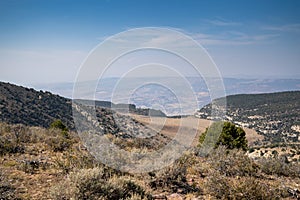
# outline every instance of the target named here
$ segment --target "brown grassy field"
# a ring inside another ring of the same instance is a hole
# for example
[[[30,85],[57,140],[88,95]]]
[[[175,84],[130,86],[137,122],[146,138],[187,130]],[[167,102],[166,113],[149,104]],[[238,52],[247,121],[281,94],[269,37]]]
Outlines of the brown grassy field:
[[[195,146],[198,144],[198,139],[200,135],[204,132],[206,128],[210,126],[211,122],[210,120],[202,119],[197,118],[193,116],[189,116],[185,118],[183,118],[184,122],[179,118],[170,118],[156,117],[152,117],[137,115],[132,115],[133,118],[155,130],[159,131],[169,137],[174,138],[178,131],[180,126],[181,126],[181,123],[185,123],[182,126],[184,127],[184,131],[187,133],[196,131],[196,136],[193,141],[192,145]],[[252,146],[255,141],[259,140],[263,140],[263,136],[258,134],[255,130],[243,127],[246,133],[246,137],[248,141],[249,146]]]

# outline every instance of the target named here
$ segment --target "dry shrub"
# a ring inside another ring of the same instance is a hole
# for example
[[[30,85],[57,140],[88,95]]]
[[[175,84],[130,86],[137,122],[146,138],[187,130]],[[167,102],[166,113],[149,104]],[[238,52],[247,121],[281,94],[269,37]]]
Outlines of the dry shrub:
[[[234,150],[228,150],[224,147],[220,147],[211,153],[207,159],[207,162],[210,167],[206,180],[205,187],[209,194],[219,199],[278,199],[289,196],[287,193],[287,189],[275,183],[268,182],[267,180],[261,179],[263,176],[262,172],[269,174],[280,173],[284,171],[289,174],[293,173],[298,173],[295,167],[288,169],[284,162],[278,162],[278,160],[270,159],[264,159],[264,161],[256,163],[242,151]]]
[[[221,174],[227,176],[251,176],[256,175],[258,170],[258,166],[255,164],[253,160],[246,155],[244,151],[233,149],[235,150],[227,150],[225,146],[221,146],[215,150],[210,154],[208,158],[208,162],[213,169],[217,171]]]
[[[3,155],[13,153],[23,153],[24,151],[24,146],[20,144],[16,143],[16,141],[2,138],[0,138],[0,155]]]
[[[194,155],[190,153],[185,153],[182,157],[175,161],[172,165],[162,169],[158,171],[149,173],[150,176],[152,176],[152,179],[149,184],[153,189],[162,189],[167,190],[171,192],[178,192],[186,194],[190,192],[200,192],[200,189],[195,187],[196,186],[190,186],[187,181],[187,177],[188,169],[190,166],[194,165],[196,161]]]
[[[219,173],[212,173],[208,178],[207,176],[208,181],[206,182],[205,187],[211,195],[215,197],[220,199],[223,198],[228,197],[230,196],[232,192],[232,188],[230,185],[229,180],[226,176],[222,175]]]
[[[48,144],[53,151],[63,151],[69,148],[74,142],[79,141],[73,133],[68,133],[58,130],[53,129],[49,130],[37,127],[28,127],[24,125],[19,124],[15,125],[10,125],[2,123],[0,125],[0,155],[12,153],[25,153],[25,145],[29,143],[44,143]]]
[[[133,180],[129,177],[125,176],[118,177],[114,176],[110,178],[108,177],[103,168],[94,168],[90,169],[82,169],[75,172],[70,173],[67,179],[63,181],[51,190],[51,198],[60,200],[67,199],[92,199],[90,200],[99,199],[128,199],[132,198],[141,197],[140,199],[148,197],[143,187],[138,184]]]
[[[26,173],[34,174],[40,167],[42,163],[37,160],[24,160],[18,167],[18,168]]]
[[[263,200],[274,199],[280,199],[280,192],[275,188],[270,185],[263,182],[256,178],[252,177],[244,177],[236,179],[222,175],[218,173],[212,173],[208,178],[206,183],[206,187],[210,195],[214,196],[218,199],[259,199]]]
[[[9,125],[1,124],[0,139],[0,155],[3,155],[11,153],[24,153],[24,145],[21,143],[20,138],[23,133],[20,133],[22,132],[17,130],[20,129],[16,127],[22,127],[24,126],[14,125],[15,126]]]
[[[292,177],[300,177],[300,163],[298,162],[288,162],[286,158],[282,157],[278,157],[280,158],[261,158],[258,162],[263,173],[269,174],[270,175],[274,175]]]
[[[69,139],[62,137],[53,137],[49,138],[46,142],[46,144],[55,152],[61,152],[67,150],[72,144],[72,143]]]
[[[42,143],[48,139],[48,130],[38,127],[28,127],[30,128],[26,130],[28,131],[25,131],[21,138],[21,141],[24,143]]]
[[[3,172],[1,170],[0,173],[0,199],[7,200],[15,200],[20,198],[17,198],[15,192],[15,188],[8,182],[7,178]]]
[[[68,149],[76,142],[78,142],[78,138],[71,132],[61,131],[63,130],[57,129],[49,129],[48,132],[48,137],[46,141],[45,139],[46,144],[54,151],[56,152],[60,152],[64,151]]]
[[[145,200],[148,198],[146,197],[141,197],[143,196],[136,194],[134,194],[130,197],[126,198],[126,200]]]
[[[61,170],[63,174],[67,174],[71,171],[75,169],[91,168],[95,166],[95,164],[97,164],[94,159],[90,154],[79,151],[69,150],[71,151],[65,151],[61,156],[61,157],[56,156],[54,160],[54,165],[55,165],[57,169]]]

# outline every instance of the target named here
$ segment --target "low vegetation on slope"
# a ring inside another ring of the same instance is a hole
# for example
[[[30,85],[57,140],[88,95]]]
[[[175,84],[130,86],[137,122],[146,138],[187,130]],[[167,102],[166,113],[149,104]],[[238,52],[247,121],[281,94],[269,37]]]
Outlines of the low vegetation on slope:
[[[247,94],[231,95],[226,97],[227,106],[226,109],[227,120],[228,120],[236,124],[256,130],[258,134],[262,134],[265,138],[264,144],[269,144],[291,142],[300,142],[300,100],[300,91],[292,91],[290,92],[284,92],[261,94]],[[212,104],[208,104],[199,110],[196,114],[200,117],[206,119],[211,119],[211,112]],[[212,101],[217,105],[225,99],[223,98]]]
[[[48,127],[55,119],[59,119],[72,129],[74,127],[72,115],[72,111],[71,100],[49,93],[51,92],[36,91],[33,89],[26,88],[21,86],[17,86],[12,84],[0,82],[0,121],[15,124],[19,123],[31,126],[37,126]]]
[[[55,119],[59,119],[72,130],[75,129],[72,110],[72,100],[50,93],[51,92],[38,91],[20,86],[15,85],[8,83],[0,82],[0,121],[12,124],[16,124],[18,123],[30,126],[39,126],[47,128]],[[112,119],[112,117],[106,115],[111,114],[110,110],[111,107],[116,110],[122,112],[128,112],[143,115],[160,116],[165,117],[165,114],[159,110],[138,108],[134,105],[130,104],[114,104],[110,102],[103,101],[77,100],[76,101],[85,105],[96,106],[97,113],[100,121],[107,117]],[[106,125],[110,124],[103,124]]]
[[[248,157],[245,151],[234,149],[230,150],[223,146],[218,147],[205,157],[196,156],[197,149],[187,151],[183,156],[170,166],[161,170],[143,174],[129,174],[112,169],[99,163],[91,156],[75,133],[71,131],[66,131],[54,125],[49,129],[19,125],[11,125],[0,123],[0,199],[167,199],[180,199],[184,198],[189,199],[195,198],[204,199],[279,199],[283,198],[291,199],[299,197],[300,169],[299,162],[289,162],[283,158],[277,157],[254,160]]]

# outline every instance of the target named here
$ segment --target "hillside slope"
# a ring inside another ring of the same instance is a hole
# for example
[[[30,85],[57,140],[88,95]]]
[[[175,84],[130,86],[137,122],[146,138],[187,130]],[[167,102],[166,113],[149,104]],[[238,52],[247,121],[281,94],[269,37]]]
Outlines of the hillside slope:
[[[73,100],[56,95],[49,92],[39,91],[7,83],[0,82],[0,121],[14,124],[18,123],[31,126],[39,126],[47,128],[55,119],[59,119],[71,129],[74,129],[74,125],[72,113],[72,101]],[[158,110],[136,108],[136,106],[131,104],[115,104],[105,101],[100,101],[80,100],[80,103],[87,105],[95,105],[97,109],[100,113],[111,107],[121,112],[126,112],[126,108],[131,113],[142,115],[160,116],[165,117],[164,113]]]
[[[30,127],[22,125],[11,125],[4,123],[0,123],[0,199],[18,199],[22,200],[31,199],[35,200],[46,199],[108,199],[126,199],[130,200],[143,199],[264,199],[297,199],[300,195],[300,167],[299,162],[287,163],[283,160],[278,158],[263,158],[256,160],[249,158],[244,152],[222,148],[217,149],[207,157],[199,157],[192,151],[187,152],[179,159],[171,165],[160,170],[149,173],[137,174],[130,174],[113,169],[100,163],[87,151],[75,132],[69,131],[67,136],[58,129],[46,129],[38,127]]]
[[[53,121],[57,119],[61,120],[70,130],[75,130],[72,108],[72,100],[55,95],[49,92],[37,91],[23,87],[7,83],[0,83],[0,121],[12,124],[22,124],[30,126],[36,126],[48,128]],[[131,145],[140,148],[156,149],[167,143],[170,139],[128,116],[109,109],[109,105],[114,105],[121,110],[129,106],[130,112],[147,115],[152,110],[136,108],[134,105],[117,104],[113,104],[109,102],[96,101],[96,119],[99,132],[97,134],[111,134],[113,141],[123,146]],[[86,109],[91,109],[90,105],[92,101],[85,100],[75,101],[85,108],[82,113],[78,113],[80,117],[86,118],[83,113]],[[163,115],[163,112],[156,111],[158,115]],[[75,127],[79,130],[81,127]],[[87,127],[93,129],[96,127]],[[118,140],[117,138],[122,138],[122,140]]]
[[[262,94],[250,94],[232,95],[226,97],[227,105],[227,119],[239,125],[255,129],[260,134],[264,135],[267,142],[298,142],[300,138],[300,91],[293,91],[289,92],[285,92]],[[210,115],[211,111],[211,104],[209,104],[200,109],[196,114],[197,116],[206,119],[211,119]],[[217,105],[223,98],[213,101]]]
[[[51,94],[50,92],[36,91],[33,89],[26,88],[21,86],[17,86],[12,84],[0,82],[0,121],[7,122],[7,123],[16,124],[18,123],[31,126],[49,127],[50,123],[57,119],[62,120],[70,129],[74,128],[74,124],[72,118],[72,113],[71,100],[55,95]]]

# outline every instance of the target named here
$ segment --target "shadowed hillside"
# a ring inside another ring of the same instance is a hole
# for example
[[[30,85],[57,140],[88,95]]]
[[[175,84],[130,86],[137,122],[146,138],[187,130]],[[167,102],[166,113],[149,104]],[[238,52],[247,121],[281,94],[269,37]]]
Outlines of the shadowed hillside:
[[[0,82],[0,121],[14,124],[19,123],[26,125],[33,126],[49,127],[50,123],[56,119],[60,119],[64,123],[71,129],[74,130],[74,124],[72,114],[72,100],[50,93],[51,92],[38,91],[20,86],[12,85],[14,84]],[[120,112],[128,112],[142,115],[161,116],[165,116],[165,114],[158,110],[136,108],[136,106],[131,104],[115,104],[105,101],[95,101],[95,102],[88,100],[76,100],[85,105],[95,105],[100,116],[103,117],[107,114],[111,114],[111,112],[105,113],[106,108],[112,108]]]
[[[52,122],[59,118],[70,130],[75,130],[72,109],[72,100],[52,94],[49,92],[37,91],[23,87],[7,83],[0,83],[0,121],[12,124],[22,124],[30,126],[36,126],[48,128]],[[98,125],[97,129],[99,134],[111,135],[111,140],[121,146],[128,146],[128,145],[139,148],[157,149],[169,141],[168,137],[165,136],[140,123],[129,116],[120,114],[110,108],[111,106],[121,113],[127,111],[139,114],[146,115],[150,112],[161,116],[165,115],[160,111],[156,111],[149,109],[144,109],[136,108],[135,105],[118,104],[114,104],[110,102],[100,101],[96,101],[95,104],[96,115],[97,119],[95,119]],[[76,100],[76,102],[84,108],[83,112],[91,109],[92,101],[86,100]],[[77,113],[83,119],[86,117],[81,113]],[[85,126],[89,123],[81,124],[80,125]],[[87,129],[93,129],[96,127],[89,127]]]
[[[55,119],[59,119],[65,123],[68,127],[72,129],[74,128],[74,124],[72,120],[72,113],[71,100],[55,95],[51,94],[50,92],[36,91],[33,89],[26,88],[21,86],[17,86],[12,84],[0,82],[0,120],[5,122],[14,124],[19,123],[26,125],[34,126],[49,127],[50,123],[54,121]]]

